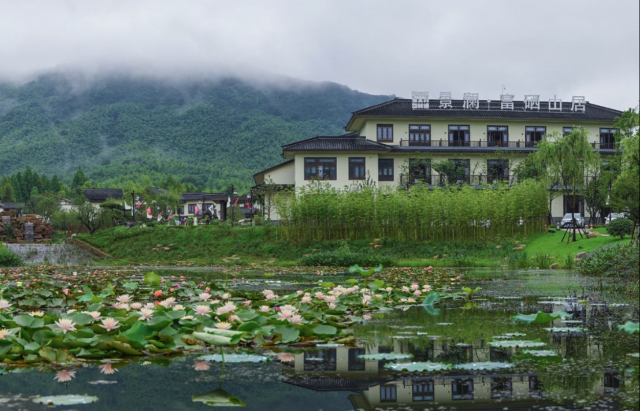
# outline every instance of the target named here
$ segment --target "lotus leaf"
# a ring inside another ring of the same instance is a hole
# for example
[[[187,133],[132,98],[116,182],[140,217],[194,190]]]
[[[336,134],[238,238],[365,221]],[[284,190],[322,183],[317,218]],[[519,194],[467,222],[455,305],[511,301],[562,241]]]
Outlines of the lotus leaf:
[[[209,355],[201,356],[197,358],[200,361],[220,362],[229,363],[254,363],[267,362],[271,360],[271,357],[267,356],[248,354],[227,354],[223,355],[219,354]]]
[[[357,357],[366,360],[390,360],[388,361],[395,360],[408,359],[413,358],[411,354],[388,353],[379,353],[377,354],[360,355]]]
[[[204,394],[198,395],[192,395],[192,402],[199,402],[209,406],[218,407],[227,407],[238,406],[243,407],[247,405],[237,397],[232,395],[220,388]]]
[[[626,323],[622,325],[618,325],[618,330],[627,332],[629,334],[639,333],[640,332],[639,325],[640,323],[635,323],[628,321]]]
[[[53,396],[40,396],[33,398],[32,402],[39,404],[50,405],[48,406],[73,405],[88,404],[97,402],[99,397],[84,395],[55,395]]]

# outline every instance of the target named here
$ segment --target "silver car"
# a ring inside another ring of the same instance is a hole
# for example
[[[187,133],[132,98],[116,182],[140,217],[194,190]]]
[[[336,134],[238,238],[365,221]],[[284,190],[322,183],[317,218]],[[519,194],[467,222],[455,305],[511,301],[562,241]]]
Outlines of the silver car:
[[[572,222],[573,218],[575,218],[578,227],[584,227],[584,218],[578,213],[574,213],[573,215],[570,213],[566,213],[568,214],[565,214],[561,221],[561,228],[564,228],[573,227]]]
[[[605,224],[609,224],[612,221],[619,218],[626,218],[626,215],[623,213],[610,213],[605,219]]]

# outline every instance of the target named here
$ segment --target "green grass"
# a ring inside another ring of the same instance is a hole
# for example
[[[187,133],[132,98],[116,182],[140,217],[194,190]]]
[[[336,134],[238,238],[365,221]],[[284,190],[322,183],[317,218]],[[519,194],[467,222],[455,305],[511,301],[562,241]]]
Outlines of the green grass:
[[[600,237],[593,239],[579,239],[577,243],[560,243],[561,233],[540,235],[521,240],[526,246],[524,251],[514,251],[516,240],[508,239],[494,243],[471,243],[394,241],[382,239],[380,248],[374,248],[371,241],[327,241],[315,243],[291,243],[279,240],[275,228],[255,227],[202,226],[196,227],[176,227],[158,226],[144,229],[118,227],[100,231],[93,235],[84,234],[77,237],[109,254],[114,258],[103,263],[116,265],[129,264],[152,264],[171,265],[187,262],[197,265],[237,265],[268,262],[280,266],[292,266],[298,264],[303,256],[313,253],[354,253],[389,257],[396,261],[398,266],[413,267],[435,266],[464,267],[499,267],[506,265],[515,268],[527,268],[542,260],[550,263],[557,262],[563,268],[568,254],[572,256],[581,251],[588,252],[603,245],[621,240],[611,237]],[[550,257],[541,257],[536,260],[530,258],[538,254]]]

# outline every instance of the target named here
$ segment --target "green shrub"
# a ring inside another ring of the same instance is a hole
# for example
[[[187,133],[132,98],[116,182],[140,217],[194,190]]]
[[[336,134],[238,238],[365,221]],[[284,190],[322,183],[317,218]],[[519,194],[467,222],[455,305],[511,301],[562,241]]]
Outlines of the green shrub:
[[[576,263],[576,267],[577,271],[584,275],[592,276],[621,278],[630,280],[634,279],[637,281],[640,269],[639,242],[634,243],[620,244],[611,244],[597,249],[590,253],[584,258]]]
[[[628,219],[623,218],[619,218],[612,221],[605,227],[607,231],[610,235],[619,237],[622,239],[626,235],[631,235],[633,231],[634,225],[633,221]]]
[[[0,244],[0,267],[12,267],[21,266],[25,264],[20,257],[5,247],[4,245]]]
[[[540,269],[549,269],[552,263],[550,255],[546,254],[538,254],[534,256],[533,260],[533,264]]]
[[[531,265],[530,261],[526,252],[517,252],[509,257],[508,261],[508,265],[510,269],[528,269]]]
[[[310,254],[305,256],[300,259],[300,264],[306,266],[329,266],[348,267],[356,264],[365,267],[377,266],[381,264],[384,266],[392,266],[396,264],[396,260],[390,257],[373,254],[362,253],[342,252],[322,252]]]

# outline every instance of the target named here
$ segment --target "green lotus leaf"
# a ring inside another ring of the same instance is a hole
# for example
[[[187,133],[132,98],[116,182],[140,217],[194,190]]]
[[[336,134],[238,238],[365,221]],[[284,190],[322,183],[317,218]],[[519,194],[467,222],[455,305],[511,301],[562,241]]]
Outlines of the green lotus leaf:
[[[98,401],[98,397],[85,395],[56,395],[52,396],[38,396],[32,399],[34,403],[52,406],[69,405],[74,405],[89,404],[94,403]]]
[[[253,332],[259,329],[261,329],[261,325],[258,323],[253,321],[249,321],[240,325],[238,328],[238,331],[247,332]]]
[[[571,318],[572,316],[564,311],[560,310],[560,311],[550,314],[539,311],[535,314],[525,315],[520,313],[510,318],[513,320],[528,323],[543,324],[547,324],[556,320],[559,319]]]
[[[39,328],[44,327],[44,321],[40,318],[29,315],[17,315],[13,317],[13,321],[17,324],[23,327],[28,328]]]
[[[639,325],[640,323],[634,323],[630,321],[627,321],[626,323],[622,325],[618,325],[618,330],[627,332],[629,334],[639,333],[640,332]]]
[[[275,327],[274,332],[281,335],[281,342],[286,343],[296,342],[298,339],[300,334],[299,330],[293,327],[284,325],[279,325]]]
[[[439,293],[435,292],[430,292],[424,299],[421,304],[421,305],[426,306],[433,306],[436,302],[440,301],[441,297]]]
[[[161,277],[155,273],[151,271],[145,274],[143,281],[146,284],[150,286],[159,286],[161,283]]]
[[[198,357],[197,360],[202,361],[218,362],[233,363],[256,363],[267,362],[271,360],[271,357],[267,356],[250,354],[227,354],[223,355],[219,354],[215,354],[211,355],[207,355]]]
[[[313,332],[317,335],[324,336],[331,336],[335,335],[338,331],[336,327],[328,325],[319,325],[313,328]]]
[[[190,335],[195,339],[201,341],[214,346],[223,346],[232,345],[232,341],[231,338],[221,335],[212,334],[204,332],[195,332]]]
[[[379,353],[377,354],[360,355],[357,357],[366,360],[390,360],[388,361],[395,360],[408,359],[413,358],[411,354],[388,353]]]
[[[247,405],[237,397],[232,395],[220,388],[204,394],[198,395],[192,395],[192,402],[199,402],[209,406],[218,407],[227,407],[236,406],[243,407]]]

